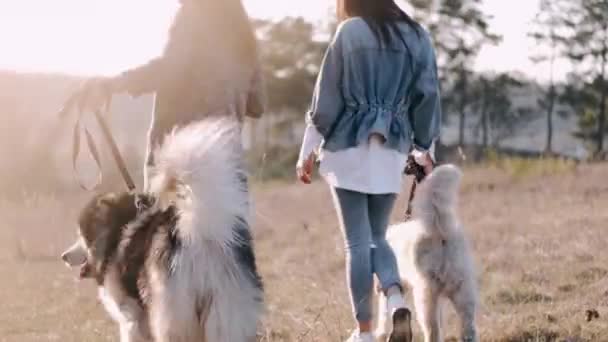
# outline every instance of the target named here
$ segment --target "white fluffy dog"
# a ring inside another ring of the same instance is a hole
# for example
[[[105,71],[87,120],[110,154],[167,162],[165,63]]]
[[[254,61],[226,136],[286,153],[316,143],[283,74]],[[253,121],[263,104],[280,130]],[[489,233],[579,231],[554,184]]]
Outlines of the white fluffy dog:
[[[396,254],[403,284],[413,292],[416,315],[424,336],[424,342],[438,342],[443,341],[441,330],[441,309],[440,300],[445,297],[452,303],[461,321],[461,340],[468,342],[477,342],[475,318],[477,302],[477,293],[474,268],[466,238],[457,218],[456,205],[461,174],[458,168],[452,165],[445,165],[437,168],[419,187],[413,205],[413,220],[389,228],[387,237]],[[380,340],[385,341],[387,333],[391,331],[391,322],[386,312],[386,298],[381,294],[379,301],[377,335]]]

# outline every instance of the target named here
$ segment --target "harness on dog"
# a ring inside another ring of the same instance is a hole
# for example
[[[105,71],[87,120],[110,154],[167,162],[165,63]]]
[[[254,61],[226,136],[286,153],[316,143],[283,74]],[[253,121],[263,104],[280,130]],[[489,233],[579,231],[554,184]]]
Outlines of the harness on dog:
[[[414,176],[414,180],[412,184],[405,214],[405,221],[409,221],[412,217],[412,207],[413,201],[415,197],[416,189],[418,184],[423,181],[426,176],[424,169],[424,167],[420,165],[415,161],[414,157],[410,154],[408,158],[404,172],[407,175]]]
[[[59,114],[63,118],[77,106],[78,114],[73,131],[73,140],[72,163],[73,171],[75,179],[81,188],[88,191],[92,191],[96,189],[101,185],[103,178],[103,174],[102,164],[98,148],[92,135],[86,125],[81,122],[85,112],[81,105],[81,99],[87,93],[78,93],[73,95],[67,100]],[[109,95],[106,102],[104,113],[99,110],[94,111],[94,115],[99,126],[106,141],[110,147],[111,153],[115,161],[119,171],[129,191],[135,190],[135,184],[127,169],[126,165],[104,116],[108,116],[110,111],[111,95]],[[98,171],[97,179],[94,185],[89,188],[85,186],[79,176],[77,162],[81,149],[81,131],[83,127],[85,135],[87,147],[96,164]]]

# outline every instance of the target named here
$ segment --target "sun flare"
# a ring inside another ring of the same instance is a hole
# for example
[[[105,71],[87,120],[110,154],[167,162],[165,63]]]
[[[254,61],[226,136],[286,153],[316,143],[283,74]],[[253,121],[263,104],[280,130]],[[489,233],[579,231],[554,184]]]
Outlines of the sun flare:
[[[102,1],[84,0],[55,0],[51,1],[29,0],[0,1],[0,69],[24,71],[51,72],[85,75],[99,74],[110,75],[144,62],[160,53],[167,37],[167,31],[178,5],[178,0],[106,0]],[[528,25],[536,9],[537,0],[526,0],[527,6],[508,6],[501,0],[486,0],[484,6],[487,11],[495,16],[494,26],[505,38],[499,47],[484,47],[477,61],[477,69],[503,71],[516,69],[544,79],[547,73],[543,67],[533,65],[528,58],[530,46],[527,36]],[[251,17],[276,19],[286,16],[302,16],[315,21],[325,20],[333,14],[334,0],[287,1],[283,0],[242,0]],[[566,70],[565,65],[559,68]]]
[[[42,1],[34,0],[0,1],[0,69],[11,69],[23,71],[63,72],[75,74],[111,74],[119,72],[125,68],[144,62],[160,53],[166,39],[166,34],[178,4],[178,0],[106,0],[102,1],[82,0],[78,1],[64,0]],[[317,0],[296,3],[282,0],[245,0],[244,3],[250,15],[257,17],[279,17],[287,15],[322,16],[331,1]]]

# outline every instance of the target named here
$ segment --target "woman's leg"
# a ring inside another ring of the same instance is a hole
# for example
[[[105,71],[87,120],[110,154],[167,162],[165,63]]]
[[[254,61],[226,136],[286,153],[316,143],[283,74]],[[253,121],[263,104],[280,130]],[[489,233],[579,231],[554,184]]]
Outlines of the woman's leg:
[[[388,194],[384,195],[369,195],[368,200],[368,205],[369,219],[371,227],[373,244],[375,245],[372,255],[372,260],[374,272],[376,274],[385,293],[391,288],[395,286],[401,288],[400,278],[396,258],[392,249],[386,239],[386,233],[389,223],[391,213],[395,203],[396,198],[396,194]]]
[[[372,311],[371,306],[371,299],[373,284],[373,277],[371,261],[371,247],[372,239],[371,228],[368,213],[368,194],[339,189],[332,189],[335,205],[342,231],[345,237],[347,268],[347,281],[349,286],[352,304],[356,319],[359,323],[361,332],[367,332],[371,330]]]
[[[396,199],[396,195],[386,194],[388,195],[370,195],[368,200],[370,221],[372,230],[372,236],[375,247],[372,254],[372,260],[374,267],[374,271],[378,277],[386,297],[386,307],[378,309],[384,311],[382,315],[389,316],[392,324],[392,328],[389,337],[389,341],[400,342],[411,342],[412,338],[411,321],[411,313],[406,307],[401,284],[397,261],[394,252],[386,239],[386,234],[392,210]],[[377,330],[386,335],[389,331],[382,329]]]

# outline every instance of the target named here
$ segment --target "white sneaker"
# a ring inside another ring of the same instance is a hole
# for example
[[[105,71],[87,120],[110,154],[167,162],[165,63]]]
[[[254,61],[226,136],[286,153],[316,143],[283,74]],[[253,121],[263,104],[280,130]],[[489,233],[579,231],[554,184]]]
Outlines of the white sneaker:
[[[399,294],[395,294],[388,296],[387,301],[387,312],[390,316],[391,315],[398,309],[407,308],[404,297],[400,292]]]
[[[392,319],[393,331],[390,333],[388,341],[391,342],[412,342],[411,316],[411,312],[406,306],[406,304],[403,295],[399,294],[388,296],[387,301],[387,311]]]
[[[346,342],[375,342],[374,335],[370,332],[362,333],[358,331],[360,330],[355,330]]]

